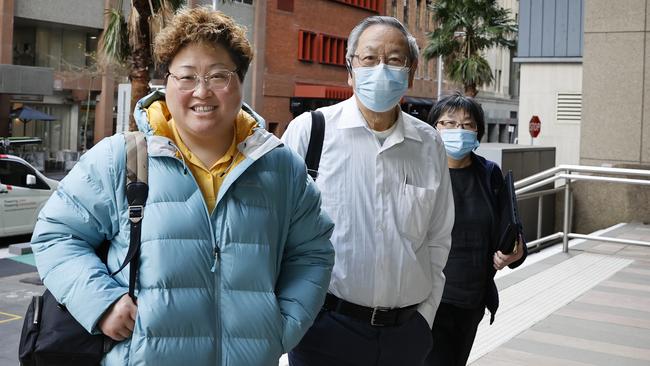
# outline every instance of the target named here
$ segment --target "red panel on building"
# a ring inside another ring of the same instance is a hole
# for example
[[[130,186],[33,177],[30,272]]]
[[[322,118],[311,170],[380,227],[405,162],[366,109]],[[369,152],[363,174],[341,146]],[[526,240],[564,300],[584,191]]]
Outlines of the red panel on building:
[[[294,1],[292,0],[278,0],[277,7],[280,10],[286,11],[293,12],[294,6]]]
[[[304,30],[300,30],[299,33],[298,59],[302,61],[306,61],[311,62],[316,61],[319,53],[318,41],[316,33]]]
[[[384,0],[331,0],[333,1],[346,4],[351,6],[360,8],[372,11],[377,13],[381,13],[384,8]]]
[[[345,54],[347,47],[347,39],[341,37],[337,37],[325,34],[319,34],[318,39],[320,40],[321,50],[319,61],[324,64],[336,65],[341,66],[345,66]]]

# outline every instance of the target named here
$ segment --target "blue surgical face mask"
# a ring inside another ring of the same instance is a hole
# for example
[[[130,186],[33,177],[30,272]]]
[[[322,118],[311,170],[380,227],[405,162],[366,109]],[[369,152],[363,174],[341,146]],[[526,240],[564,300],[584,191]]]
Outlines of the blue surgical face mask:
[[[461,160],[471,152],[476,149],[479,145],[477,138],[477,132],[462,129],[458,128],[459,129],[448,129],[440,130],[441,137],[444,143],[446,151],[448,156],[455,160]]]
[[[406,92],[408,88],[408,68],[404,67],[400,67],[388,66],[382,63],[372,67],[357,67],[352,69],[354,76],[354,84],[355,93],[358,98],[365,107],[375,112],[385,112],[395,107]]]

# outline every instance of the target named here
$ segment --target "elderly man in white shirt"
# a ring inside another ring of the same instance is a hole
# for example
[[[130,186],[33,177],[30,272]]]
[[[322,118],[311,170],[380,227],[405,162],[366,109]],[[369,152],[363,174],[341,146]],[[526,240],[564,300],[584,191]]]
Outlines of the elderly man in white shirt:
[[[319,109],[326,121],[321,158],[316,182],[322,193],[322,208],[334,219],[335,227],[331,240],[336,252],[335,263],[327,297],[323,309],[302,341],[289,355],[291,366],[340,365],[421,365],[432,346],[431,328],[445,283],[443,271],[450,247],[454,209],[445,149],[438,132],[427,124],[401,111],[398,102],[412,84],[419,53],[415,39],[395,17],[374,16],[365,19],[354,28],[349,37],[347,55],[349,74],[348,82],[354,89],[354,97],[335,105]],[[311,115],[306,113],[292,120],[282,140],[304,157],[308,148],[311,131]]]

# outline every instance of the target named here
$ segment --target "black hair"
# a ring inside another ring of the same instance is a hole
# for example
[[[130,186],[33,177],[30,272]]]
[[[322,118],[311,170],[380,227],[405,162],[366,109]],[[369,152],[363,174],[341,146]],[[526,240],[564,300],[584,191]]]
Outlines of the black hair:
[[[479,142],[485,133],[485,125],[484,112],[480,104],[473,98],[463,95],[461,92],[457,91],[452,94],[442,98],[433,106],[428,116],[427,123],[428,123],[435,128],[439,119],[444,113],[458,111],[465,111],[469,116],[477,125],[477,138]]]

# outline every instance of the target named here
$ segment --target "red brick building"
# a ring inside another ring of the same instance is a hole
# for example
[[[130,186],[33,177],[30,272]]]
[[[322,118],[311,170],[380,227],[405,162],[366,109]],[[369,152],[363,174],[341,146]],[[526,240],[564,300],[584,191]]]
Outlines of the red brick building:
[[[347,47],[347,37],[354,26],[365,17],[381,14],[393,15],[402,21],[407,20],[409,29],[416,37],[420,46],[424,46],[424,30],[430,25],[430,15],[426,8],[428,1],[408,0],[271,0],[257,3],[259,7],[264,2],[264,9],[257,9],[255,45],[258,50],[264,50],[264,55],[257,54],[257,63],[263,70],[258,69],[254,89],[253,104],[269,123],[269,129],[279,135],[283,133],[289,121],[302,112],[350,98],[352,90],[347,83],[347,70],[345,66],[345,55]],[[420,62],[415,84],[403,101],[403,108],[412,112],[421,107],[428,108],[435,96],[435,63]]]

